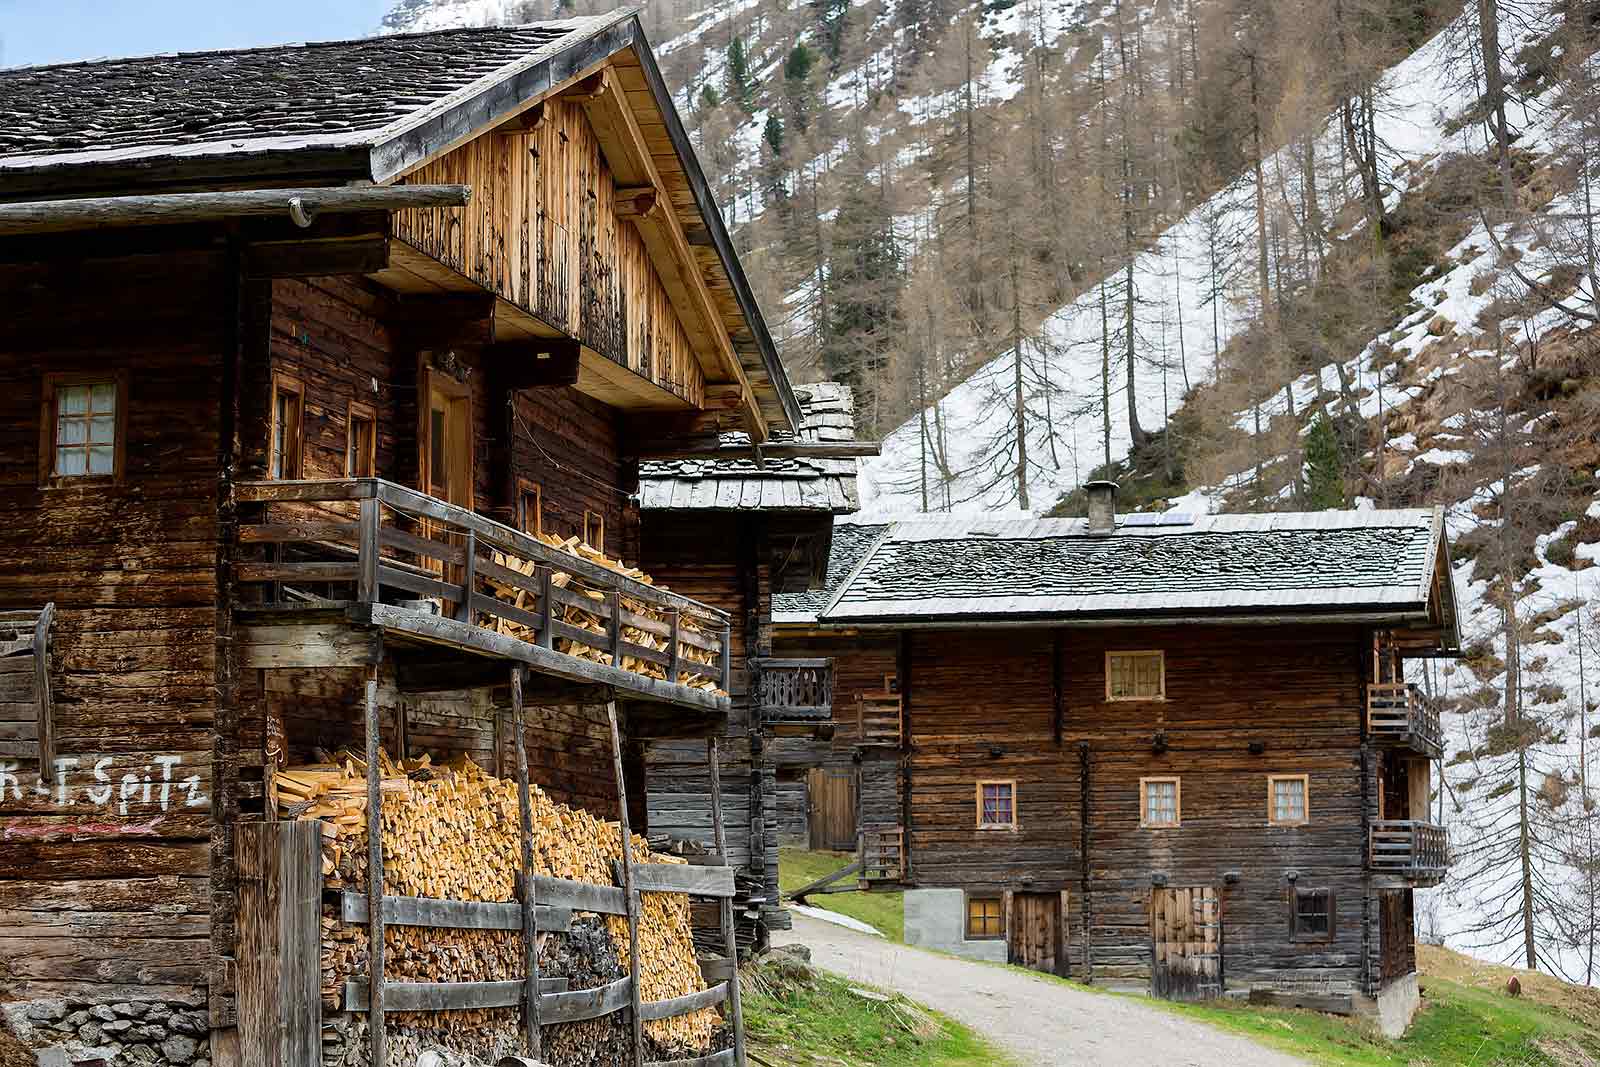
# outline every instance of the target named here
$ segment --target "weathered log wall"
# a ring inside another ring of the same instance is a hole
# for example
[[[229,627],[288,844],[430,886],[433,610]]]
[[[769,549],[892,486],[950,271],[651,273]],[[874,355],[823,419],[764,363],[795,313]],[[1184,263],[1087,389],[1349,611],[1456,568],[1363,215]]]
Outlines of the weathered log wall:
[[[1230,984],[1287,979],[1361,983],[1375,970],[1377,909],[1364,909],[1361,726],[1366,636],[1355,628],[1189,628],[1064,631],[1059,733],[1052,634],[1049,630],[912,634],[909,695],[911,802],[910,863],[915,884],[992,891],[1014,888],[1071,890],[1069,956],[1074,976],[1089,968],[1097,980],[1144,981],[1151,971],[1151,884],[1214,886],[1222,897],[1225,975]],[[1107,649],[1164,649],[1167,700],[1107,703],[1103,658]],[[1335,934],[1327,943],[1291,943],[1289,935],[1290,886],[1333,889],[1337,902]],[[1311,822],[1301,828],[1267,825],[1267,780],[1269,773],[1309,774]],[[1139,778],[1162,775],[1181,776],[1181,827],[1158,830],[1139,827]],[[974,782],[984,779],[1015,779],[1018,830],[976,830]],[[1087,745],[1088,789],[1083,789],[1079,745]],[[1085,863],[1088,870],[1088,900],[1079,892]],[[1086,797],[1089,842],[1081,837]]]
[[[220,253],[196,251],[96,260],[0,265],[6,312],[0,319],[0,607],[57,604],[52,678],[57,764],[40,782],[36,761],[0,756],[0,838],[6,841],[0,880],[0,967],[8,997],[62,996],[97,1003],[138,998],[202,1004],[210,957],[213,724],[218,715],[216,658],[219,411],[237,287]],[[121,483],[40,489],[41,386],[47,370],[127,374],[126,471]]]

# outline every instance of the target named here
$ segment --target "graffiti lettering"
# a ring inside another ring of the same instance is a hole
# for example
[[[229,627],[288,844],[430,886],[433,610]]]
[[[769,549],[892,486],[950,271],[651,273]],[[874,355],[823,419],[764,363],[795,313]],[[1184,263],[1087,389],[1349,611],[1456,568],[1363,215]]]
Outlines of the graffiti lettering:
[[[177,806],[181,795],[182,807],[200,807],[210,803],[210,798],[201,788],[202,779],[199,773],[182,776],[175,772],[183,766],[182,757],[174,755],[157,755],[151,763],[116,777],[108,770],[116,761],[113,757],[98,757],[91,768],[84,768],[79,757],[63,757],[53,760],[53,779],[43,774],[34,775],[31,783],[25,782],[18,761],[0,760],[0,801],[21,801],[26,787],[31,794],[61,808],[80,806],[106,810],[114,806],[120,816],[127,816],[131,805],[157,806],[163,813]]]

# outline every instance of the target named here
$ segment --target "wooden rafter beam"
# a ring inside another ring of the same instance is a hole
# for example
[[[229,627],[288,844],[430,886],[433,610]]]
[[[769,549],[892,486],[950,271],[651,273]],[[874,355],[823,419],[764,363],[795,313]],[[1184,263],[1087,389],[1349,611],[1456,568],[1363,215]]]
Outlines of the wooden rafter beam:
[[[574,84],[560,95],[581,104],[601,145],[618,190],[618,216],[635,223],[674,306],[687,322],[698,322],[711,350],[701,356],[709,383],[729,381],[739,387],[746,429],[757,442],[767,440],[768,430],[764,416],[680,220],[670,207],[665,185],[632,112],[609,67]]]

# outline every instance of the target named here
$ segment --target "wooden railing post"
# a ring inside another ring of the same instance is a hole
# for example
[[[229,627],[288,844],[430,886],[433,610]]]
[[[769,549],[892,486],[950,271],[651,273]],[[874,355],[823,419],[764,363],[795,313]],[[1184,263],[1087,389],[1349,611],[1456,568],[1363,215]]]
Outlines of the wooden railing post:
[[[731,626],[722,628],[721,634],[720,687],[724,692],[731,692]]]
[[[472,598],[476,584],[476,568],[477,540],[476,533],[469,529],[466,534],[464,542],[465,556],[462,575],[462,595],[457,608],[456,615],[457,620],[470,625],[472,618]]]
[[[607,596],[611,611],[610,629],[609,636],[612,659],[612,666],[620,669],[622,665],[622,658],[621,647],[623,630],[621,617],[622,609],[622,601],[620,590],[614,589]]]
[[[365,719],[367,775],[369,950],[370,999],[368,1016],[371,1044],[370,1067],[387,1067],[384,1016],[385,959],[384,950],[384,883],[381,802],[380,732],[377,697],[378,669],[375,665],[367,668],[365,691]],[[376,505],[376,500],[363,500],[363,518],[368,504]]]
[[[373,495],[361,499],[358,538],[357,602],[366,604],[375,603],[378,599],[378,573],[381,502]]]
[[[553,594],[552,569],[548,566],[539,568],[541,605],[544,622],[538,636],[538,646],[547,649],[553,649],[553,624],[557,617]]]
[[[514,731],[520,815],[521,857],[520,891],[526,979],[523,1020],[528,1054],[534,1061],[541,1058],[542,1038],[540,1021],[539,966],[539,944],[536,929],[536,872],[534,866],[533,823],[529,777],[523,722],[523,667],[517,664],[511,671],[512,727]]]
[[[739,957],[731,898],[719,898],[720,923],[730,968],[728,987],[736,1067],[745,1067],[746,1060],[744,1044],[745,1040],[739,979]],[[728,855],[721,799],[719,741],[714,735],[707,740],[707,755],[709,768],[714,838],[714,847],[724,865],[731,866]]]
[[[606,702],[613,749],[614,771],[618,797],[620,850],[629,938],[631,1013],[634,1059],[636,1067],[645,1065],[641,1010],[640,951],[638,937],[639,901],[634,889],[633,868],[631,852],[631,834],[628,812],[626,787],[615,698]]]
[[[670,609],[669,614],[669,639],[667,681],[672,684],[677,684],[680,667],[680,654],[679,650],[680,634],[680,612],[676,609]]]

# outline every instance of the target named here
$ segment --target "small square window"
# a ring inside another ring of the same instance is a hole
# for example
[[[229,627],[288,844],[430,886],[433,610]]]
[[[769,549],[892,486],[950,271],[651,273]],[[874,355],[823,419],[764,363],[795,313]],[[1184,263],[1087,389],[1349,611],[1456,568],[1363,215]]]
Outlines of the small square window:
[[[1106,652],[1106,700],[1112,701],[1165,700],[1164,653],[1159,651]]]
[[[66,484],[80,479],[114,481],[122,475],[125,398],[124,380],[116,376],[49,374],[44,378],[41,429],[40,475],[42,484]]]
[[[1017,825],[1015,799],[1015,781],[981,781],[976,784],[977,824],[978,828],[1013,828]]]
[[[1291,940],[1299,942],[1326,942],[1332,940],[1336,926],[1336,903],[1334,893],[1328,889],[1295,889],[1290,892],[1290,926]]]
[[[347,477],[374,477],[376,472],[376,411],[369,405],[352,401],[348,406],[346,471]]]
[[[1005,936],[1003,902],[1000,897],[984,897],[968,896],[967,901],[967,912],[966,935],[968,939],[995,939]]]
[[[1309,820],[1308,775],[1268,775],[1269,824],[1291,826],[1306,824]]]
[[[286,375],[274,373],[272,381],[269,474],[274,479],[292,480],[302,478],[304,387],[299,380]]]
[[[542,489],[541,484],[518,478],[518,496],[516,514],[518,528],[525,533],[535,536],[542,535]]]
[[[1144,778],[1140,779],[1141,809],[1140,825],[1146,828],[1166,828],[1179,826],[1181,817],[1181,779],[1174,777],[1162,778]]]
[[[604,547],[605,524],[603,515],[594,511],[586,510],[584,516],[584,527],[583,540],[591,547],[604,552]]]

